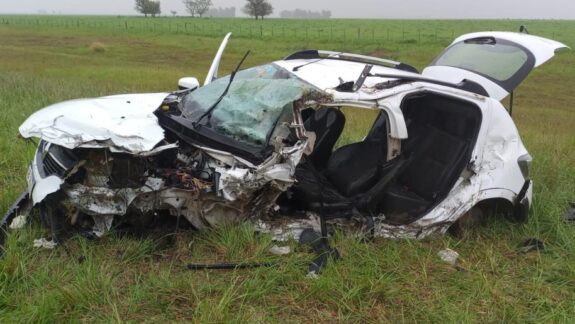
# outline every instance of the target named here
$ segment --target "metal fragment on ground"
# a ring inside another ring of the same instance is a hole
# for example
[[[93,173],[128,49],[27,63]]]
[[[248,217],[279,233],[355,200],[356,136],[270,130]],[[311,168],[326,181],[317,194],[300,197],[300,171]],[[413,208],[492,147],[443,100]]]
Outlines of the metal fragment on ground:
[[[521,242],[518,249],[520,253],[527,253],[535,251],[543,251],[545,248],[544,242],[535,238],[530,238]]]
[[[575,202],[574,202],[572,203],[571,203],[570,207],[566,212],[564,218],[565,221],[569,223],[575,223]]]

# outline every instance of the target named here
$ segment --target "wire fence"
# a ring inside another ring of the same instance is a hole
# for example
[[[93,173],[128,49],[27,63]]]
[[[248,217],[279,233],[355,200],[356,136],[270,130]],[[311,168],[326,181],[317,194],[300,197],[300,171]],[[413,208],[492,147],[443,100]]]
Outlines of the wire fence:
[[[110,34],[136,34],[140,33],[167,34],[178,34],[198,36],[219,37],[228,32],[233,32],[235,37],[257,39],[269,39],[330,42],[371,43],[393,42],[406,43],[448,43],[460,34],[482,30],[508,30],[517,31],[519,22],[500,21],[482,22],[483,25],[500,25],[499,28],[480,28],[480,21],[467,24],[463,21],[447,22],[432,22],[416,21],[396,23],[392,21],[384,21],[380,23],[369,21],[363,25],[357,21],[332,20],[316,21],[312,23],[276,19],[263,22],[256,22],[245,19],[202,19],[180,18],[151,18],[147,19],[134,17],[118,18],[17,16],[0,16],[0,26],[16,26],[44,30],[48,28],[106,32]],[[537,35],[565,41],[575,39],[575,22],[567,22],[559,24],[550,23],[537,30]]]

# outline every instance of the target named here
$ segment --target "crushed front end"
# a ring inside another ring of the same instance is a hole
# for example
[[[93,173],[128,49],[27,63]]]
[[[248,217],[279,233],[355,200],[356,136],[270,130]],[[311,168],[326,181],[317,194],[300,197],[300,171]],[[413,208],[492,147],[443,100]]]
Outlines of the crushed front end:
[[[184,91],[152,97],[140,95],[101,98],[96,100],[62,103],[33,115],[20,129],[23,136],[41,138],[28,173],[28,198],[56,239],[62,233],[77,231],[99,238],[115,226],[127,226],[139,228],[153,228],[166,217],[183,217],[195,230],[254,219],[263,219],[275,211],[277,198],[294,183],[295,169],[308,145],[303,129],[298,106],[315,98],[323,98],[305,84],[277,66],[270,65],[246,70],[238,73],[238,79],[216,109],[213,104],[229,82],[223,78],[193,92]],[[76,113],[78,108],[92,108],[92,114]],[[139,111],[135,106],[146,107]],[[94,115],[98,120],[90,120]]]
[[[60,146],[41,141],[30,169],[29,193],[43,220],[49,224],[57,221],[60,227],[76,227],[97,236],[104,235],[116,222],[142,228],[152,227],[160,216],[184,217],[194,228],[200,229],[243,220],[253,217],[264,217],[273,207],[278,196],[292,184],[290,163],[283,163],[290,155],[276,155],[269,161],[270,167],[255,169],[238,164],[231,166],[211,156],[210,151],[186,145],[165,144],[154,154],[145,156],[111,152],[106,149],[67,149]]]

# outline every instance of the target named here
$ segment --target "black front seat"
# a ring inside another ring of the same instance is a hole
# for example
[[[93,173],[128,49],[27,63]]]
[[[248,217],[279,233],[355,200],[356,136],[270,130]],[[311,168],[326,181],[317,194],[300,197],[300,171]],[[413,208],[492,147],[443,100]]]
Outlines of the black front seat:
[[[308,160],[312,162],[318,168],[324,168],[333,150],[333,148],[342,132],[346,121],[344,114],[338,109],[330,107],[322,107],[315,112],[315,113],[305,120],[304,124],[305,130],[316,133],[316,138],[313,152],[308,156]]]

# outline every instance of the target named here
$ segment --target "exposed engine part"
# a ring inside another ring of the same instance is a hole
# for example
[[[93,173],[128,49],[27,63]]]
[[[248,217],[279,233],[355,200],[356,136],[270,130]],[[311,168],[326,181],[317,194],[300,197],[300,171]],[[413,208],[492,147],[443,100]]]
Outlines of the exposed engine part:
[[[93,149],[79,148],[71,150],[52,144],[43,143],[38,151],[37,156],[48,156],[52,160],[66,162],[55,164],[61,168],[52,172],[58,184],[51,187],[45,202],[38,204],[45,223],[53,228],[53,236],[58,240],[62,228],[79,228],[92,237],[100,237],[113,227],[124,223],[145,226],[154,222],[158,215],[168,215],[185,218],[194,228],[216,227],[223,224],[240,222],[250,218],[267,217],[273,212],[277,197],[293,183],[290,172],[301,156],[274,154],[268,165],[256,170],[235,161],[232,167],[226,157],[220,160],[219,152],[211,150],[208,155],[203,149],[175,143],[163,144],[152,150],[162,154],[139,155],[113,152],[106,149]],[[44,168],[44,158],[30,168],[34,173],[31,179],[45,181],[46,172],[40,175],[36,169]]]
[[[165,180],[165,184],[167,187],[171,187],[190,190],[196,194],[200,192],[211,192],[213,187],[211,183],[201,180],[197,177],[198,173],[193,171],[193,168],[181,168],[179,169],[161,169],[155,170],[160,177]]]

